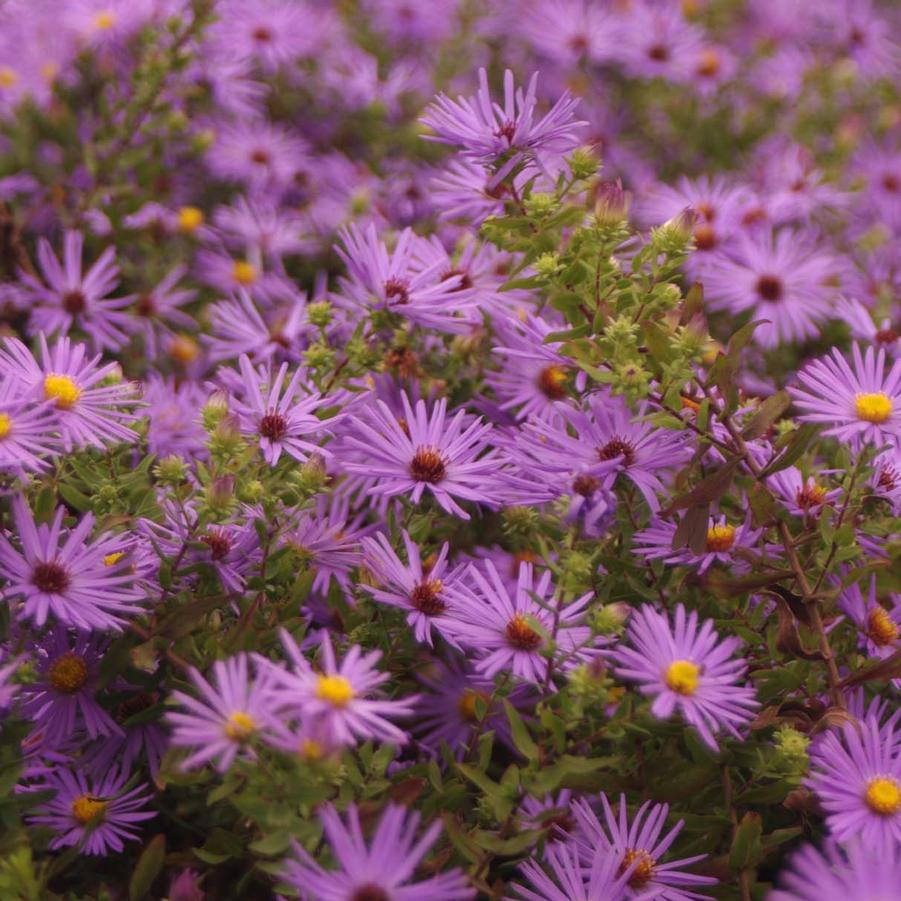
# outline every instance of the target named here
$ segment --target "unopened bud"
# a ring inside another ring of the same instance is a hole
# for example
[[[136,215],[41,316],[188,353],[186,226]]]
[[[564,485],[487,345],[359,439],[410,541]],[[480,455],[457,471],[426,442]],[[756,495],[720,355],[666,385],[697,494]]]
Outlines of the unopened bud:
[[[625,222],[627,217],[631,199],[631,194],[622,188],[621,182],[617,180],[616,182],[605,181],[598,184],[594,191],[595,197],[594,213],[597,224],[603,226],[619,225]]]

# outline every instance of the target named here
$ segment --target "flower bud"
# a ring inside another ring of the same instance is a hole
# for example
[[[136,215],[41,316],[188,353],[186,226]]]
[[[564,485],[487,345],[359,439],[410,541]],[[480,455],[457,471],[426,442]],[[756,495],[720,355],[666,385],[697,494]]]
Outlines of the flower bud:
[[[603,226],[613,226],[620,225],[626,221],[631,199],[631,194],[623,189],[621,183],[618,179],[616,182],[605,181],[598,184],[594,191],[595,196],[594,213],[597,224]]]

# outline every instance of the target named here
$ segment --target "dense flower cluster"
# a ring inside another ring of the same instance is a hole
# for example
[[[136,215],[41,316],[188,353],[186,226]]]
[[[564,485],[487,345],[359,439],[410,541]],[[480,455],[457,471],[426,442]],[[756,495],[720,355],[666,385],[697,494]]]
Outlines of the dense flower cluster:
[[[889,899],[901,893],[901,301],[901,19],[893,4],[866,0],[447,0],[8,0],[0,3],[0,774],[0,895],[4,898],[299,898],[308,901],[618,901],[633,898]]]

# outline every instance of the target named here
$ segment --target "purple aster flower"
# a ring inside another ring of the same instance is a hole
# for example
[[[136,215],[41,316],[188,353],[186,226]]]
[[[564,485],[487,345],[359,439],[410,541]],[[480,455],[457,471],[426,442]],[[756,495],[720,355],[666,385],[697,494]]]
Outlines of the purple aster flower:
[[[521,825],[529,829],[552,830],[549,837],[553,840],[559,839],[559,831],[570,832],[575,828],[575,821],[571,814],[572,790],[564,789],[556,794],[546,794],[542,800],[528,795],[521,803],[518,812]]]
[[[564,67],[577,66],[582,58],[597,63],[609,62],[613,58],[616,45],[616,20],[609,10],[598,6],[587,0],[541,0],[524,8],[521,23],[512,22],[521,32],[535,52]]]
[[[64,628],[57,626],[48,632],[34,645],[33,654],[39,676],[38,680],[21,689],[21,714],[34,724],[34,735],[39,736],[42,744],[58,747],[84,731],[90,739],[120,735],[123,731],[95,699],[99,662],[109,642],[80,631],[73,636]]]
[[[617,676],[638,683],[642,694],[653,696],[651,711],[656,718],[666,719],[678,710],[687,723],[695,727],[703,740],[714,752],[719,749],[713,733],[723,728],[740,740],[739,728],[749,722],[758,703],[751,688],[738,684],[746,670],[746,661],[732,657],[743,643],[736,637],[720,639],[714,630],[712,619],[699,624],[697,610],[687,614],[684,606],[680,603],[676,608],[673,623],[663,614],[646,605],[630,617],[628,633],[630,648],[620,644],[613,653]]]
[[[253,189],[282,190],[291,183],[296,173],[308,166],[308,148],[304,141],[285,127],[254,117],[248,120],[231,122],[222,126],[206,156],[212,174],[225,181],[239,181]]]
[[[532,888],[513,884],[512,889],[517,894],[508,900],[521,899],[525,901],[572,901],[576,899],[588,901],[619,901],[626,897],[627,884],[633,873],[635,864],[620,872],[620,859],[601,850],[594,855],[589,866],[585,867],[578,849],[570,844],[562,842],[554,842],[546,846],[544,855],[553,876],[549,875],[535,860],[529,860],[520,866],[520,871],[528,880]]]
[[[890,319],[884,318],[878,326],[874,321],[870,312],[859,300],[843,298],[840,304],[842,317],[849,325],[852,337],[863,343],[871,344],[878,348],[884,348],[891,357],[901,357],[901,327],[895,327]]]
[[[656,428],[651,423],[639,421],[648,410],[641,404],[636,417],[629,409],[625,401],[606,392],[600,392],[590,396],[584,409],[576,409],[560,403],[559,411],[571,431],[559,423],[548,421],[531,421],[521,430],[510,452],[518,466],[519,474],[530,473],[533,480],[540,484],[549,475],[564,474],[571,483],[581,476],[582,482],[574,489],[577,494],[600,486],[611,488],[619,475],[632,482],[653,510],[660,509],[656,494],[666,489],[660,476],[665,476],[690,458],[692,450],[686,433]]]
[[[252,258],[265,258],[274,262],[279,261],[286,255],[292,255],[314,249],[310,242],[302,237],[308,229],[307,220],[292,211],[279,208],[265,199],[240,196],[232,205],[220,205],[215,211],[213,219],[228,246],[243,250]]]
[[[136,586],[128,553],[133,542],[127,536],[105,533],[88,540],[94,525],[94,514],[85,514],[73,530],[64,529],[62,524],[66,511],[64,507],[58,507],[51,523],[36,525],[33,515],[22,495],[16,495],[13,504],[18,549],[0,533],[0,575],[8,582],[1,593],[4,599],[21,601],[21,615],[42,627],[51,613],[60,623],[77,628],[120,631],[126,615],[137,614],[145,593]]]
[[[535,316],[527,316],[522,322],[511,317],[496,323],[499,344],[491,350],[503,360],[500,370],[487,373],[486,380],[501,402],[499,407],[505,411],[514,410],[517,419],[522,420],[531,417],[552,418],[560,415],[557,403],[567,398],[570,392],[570,361],[558,352],[563,343],[545,340],[555,330],[553,325]],[[577,387],[584,387],[584,373],[576,377]]]
[[[871,901],[882,898],[889,899],[896,895],[901,884],[901,861],[896,854],[885,855],[859,841],[843,846],[828,840],[821,851],[808,844],[793,855],[788,866],[782,870],[778,881],[782,888],[771,892],[768,897],[769,901]]]
[[[244,399],[233,402],[242,435],[258,441],[263,459],[271,466],[275,466],[283,452],[301,462],[306,462],[312,454],[330,454],[316,442],[330,434],[314,413],[326,403],[317,391],[305,383],[306,372],[299,368],[287,382],[288,364],[283,362],[276,374],[265,367],[255,370],[246,354],[239,361],[245,392]]]
[[[775,232],[764,229],[735,236],[728,253],[719,255],[705,267],[704,277],[705,295],[711,308],[737,314],[751,310],[754,320],[763,322],[754,332],[755,341],[770,349],[783,342],[799,342],[819,335],[819,326],[830,316],[835,289],[829,285],[841,273],[836,257],[820,250],[813,235],[788,229]]]
[[[44,237],[39,240],[37,254],[44,282],[27,272],[20,272],[21,285],[30,293],[32,308],[29,330],[31,334],[56,332],[65,336],[74,326],[89,335],[98,349],[117,349],[126,343],[130,317],[118,311],[132,302],[133,297],[111,298],[106,297],[119,283],[114,247],[108,247],[86,273],[82,274],[82,253],[84,238],[79,231],[67,231],[64,240],[64,257],[62,265]]]
[[[360,452],[359,461],[348,461],[345,466],[349,472],[375,478],[376,482],[366,492],[370,494],[391,496],[408,495],[413,504],[418,504],[427,489],[442,508],[451,515],[469,520],[469,514],[460,507],[456,498],[496,507],[492,491],[501,465],[496,451],[486,446],[491,425],[469,416],[461,409],[447,422],[447,399],[440,398],[429,411],[425,401],[418,399],[414,410],[405,392],[401,392],[404,419],[400,422],[386,404],[378,399],[360,415],[351,417],[354,432],[346,438],[346,444]]]
[[[454,587],[464,568],[463,563],[449,569],[447,561],[449,546],[446,542],[435,558],[426,565],[422,561],[420,549],[404,529],[402,536],[408,562],[402,561],[392,547],[389,538],[383,533],[363,539],[364,561],[374,578],[378,587],[361,584],[376,600],[407,612],[407,622],[413,630],[416,640],[433,646],[432,628],[436,630],[452,644],[457,646],[452,627],[444,627],[447,620],[454,617]]]
[[[60,440],[55,431],[52,401],[35,402],[34,398],[23,392],[23,386],[14,380],[2,380],[0,384],[0,471],[22,472],[45,470],[49,464],[45,457],[52,457],[60,452]]]
[[[353,223],[339,232],[342,245],[335,248],[348,270],[348,276],[340,280],[340,297],[357,313],[381,309],[394,313],[418,325],[446,332],[466,332],[472,329],[468,313],[476,298],[473,291],[463,287],[463,275],[448,272],[444,261],[437,258],[426,264],[418,261],[417,246],[422,240],[407,228],[401,233],[393,250],[389,253],[385,245],[379,238],[373,223],[364,230]]]
[[[852,349],[852,366],[838,349],[833,349],[832,354],[808,364],[797,376],[801,387],[790,388],[795,404],[804,412],[798,417],[800,421],[829,424],[824,435],[833,435],[856,450],[861,444],[901,446],[901,360],[895,360],[889,372],[885,373],[886,363],[884,349],[875,352],[870,346],[863,355],[856,343]]]
[[[504,209],[504,196],[510,196],[510,191],[505,184],[495,184],[491,175],[483,166],[466,159],[451,159],[435,176],[430,186],[433,201],[440,212],[441,218],[464,221],[477,227],[490,216],[502,215]],[[514,184],[528,180],[527,172],[514,179]]]
[[[364,524],[364,513],[350,517],[348,498],[335,495],[327,496],[319,495],[316,499],[314,509],[301,512],[283,538],[283,543],[291,548],[300,559],[302,566],[312,569],[315,573],[312,588],[313,598],[325,598],[334,580],[347,595],[351,594],[354,588],[350,577],[351,571],[362,562],[361,540],[379,526]]]
[[[417,678],[429,691],[419,696],[415,709],[416,715],[412,729],[419,741],[435,755],[439,754],[442,743],[446,743],[455,755],[462,757],[475,739],[488,730],[494,731],[499,740],[512,747],[512,740],[509,723],[497,693],[494,680],[475,673],[466,661],[455,658],[447,663],[435,659],[427,670],[417,673]],[[506,698],[515,707],[526,711],[535,706],[535,695],[531,686],[522,684],[515,686]],[[485,708],[481,716],[479,708],[482,704]]]
[[[810,520],[817,520],[824,507],[832,505],[842,494],[841,488],[829,489],[823,485],[812,475],[805,478],[797,467],[791,466],[767,477],[767,485],[783,503],[790,514]]]
[[[540,153],[563,153],[576,147],[579,143],[576,132],[584,123],[573,118],[579,101],[566,91],[543,117],[537,117],[537,73],[532,74],[526,91],[515,88],[513,73],[507,69],[504,78],[504,106],[492,101],[486,71],[483,67],[479,72],[479,89],[474,98],[459,97],[455,102],[444,94],[437,95],[420,121],[435,132],[427,139],[461,147],[463,156],[495,169],[493,184],[503,181],[522,161],[535,162],[541,170]]]
[[[211,304],[208,310],[210,322],[210,333],[203,335],[203,341],[208,345],[211,362],[230,360],[245,353],[256,363],[263,363],[273,359],[280,360],[297,360],[300,356],[302,336],[309,327],[307,320],[305,304],[298,302],[285,307],[280,305],[268,311],[265,317],[257,308],[247,291],[242,290],[237,293],[237,299]]]
[[[349,898],[365,901],[464,901],[475,897],[475,891],[468,888],[466,876],[459,870],[453,870],[414,883],[410,882],[419,863],[438,838],[442,824],[434,822],[417,841],[416,837],[421,815],[398,805],[388,804],[382,814],[369,843],[364,838],[356,805],[349,805],[344,823],[333,806],[327,804],[318,812],[328,843],[340,868],[336,870],[325,870],[296,841],[292,846],[293,856],[286,861],[282,876],[307,901],[344,901]]]
[[[147,444],[149,452],[160,458],[176,454],[187,459],[204,459],[207,455],[206,445],[207,437],[202,425],[199,413],[207,399],[207,395],[200,385],[191,381],[178,381],[171,377],[165,379],[154,373],[150,373],[143,383],[143,401],[147,404],[145,412],[148,419],[147,434]]]
[[[196,321],[190,316],[179,308],[194,299],[197,292],[192,289],[180,289],[176,287],[186,272],[186,267],[180,265],[175,267],[153,288],[146,292],[139,294],[135,299],[135,319],[130,320],[129,327],[143,335],[145,352],[150,359],[156,357],[161,349],[160,336],[170,334],[172,328],[190,331],[196,329]]]
[[[291,0],[264,0],[249,7],[240,0],[227,0],[218,11],[218,20],[210,30],[208,37],[214,51],[232,55],[238,58],[250,58],[256,61],[265,72],[274,73],[281,67],[293,62],[310,48],[304,5],[298,5]]]
[[[172,746],[193,749],[181,766],[185,769],[212,763],[219,772],[225,772],[238,756],[257,759],[251,742],[273,729],[277,721],[273,714],[272,686],[269,668],[257,667],[254,679],[250,678],[248,655],[242,653],[223,661],[213,663],[213,685],[195,669],[191,669],[190,678],[200,697],[196,698],[181,691],[174,692],[171,697],[188,712],[174,711],[165,716],[172,730]]]
[[[661,859],[667,852],[682,829],[685,820],[680,820],[661,837],[669,810],[668,804],[657,804],[647,801],[641,805],[630,822],[624,794],[620,796],[618,810],[614,811],[605,794],[601,794],[604,818],[603,824],[586,801],[578,800],[573,803],[573,811],[578,828],[573,838],[587,867],[595,853],[607,853],[620,861],[620,870],[631,868],[631,875],[624,890],[623,898],[653,897],[674,901],[683,901],[710,897],[696,892],[688,887],[716,884],[716,879],[685,872],[684,868],[705,858],[704,854],[662,863]]]
[[[881,727],[875,718],[867,717],[857,725],[850,725],[827,734],[811,747],[811,774],[806,783],[817,795],[826,813],[826,826],[832,837],[841,842],[858,841],[865,847],[880,855],[893,856],[901,840],[901,737],[896,735],[894,718]]]
[[[330,637],[323,633],[321,671],[315,670],[303,655],[298,645],[288,632],[282,629],[280,634],[283,646],[294,668],[290,673],[266,660],[277,686],[271,693],[273,701],[282,710],[302,718],[317,721],[331,737],[334,744],[353,745],[359,740],[379,740],[401,745],[407,741],[407,734],[386,718],[409,716],[417,699],[414,695],[396,701],[371,697],[389,678],[389,674],[376,671],[375,665],[382,655],[380,651],[365,653],[356,645],[350,647],[340,664],[336,660]]]
[[[753,529],[750,511],[743,522],[737,525],[730,524],[724,516],[710,517],[704,551],[696,553],[689,547],[674,549],[674,540],[677,528],[677,523],[661,519],[655,519],[650,526],[633,535],[633,552],[650,560],[660,559],[669,565],[695,566],[701,576],[715,563],[719,563],[738,572],[746,572],[750,567],[750,563],[736,552],[755,548],[763,532],[763,528]]]
[[[527,681],[542,682],[551,670],[552,660],[568,669],[582,663],[601,653],[593,644],[591,629],[581,624],[587,607],[594,595],[590,592],[566,604],[556,598],[550,570],[546,570],[536,580],[531,564],[521,564],[515,588],[508,587],[490,558],[480,567],[471,565],[467,571],[468,585],[460,583],[454,591],[457,609],[447,628],[459,643],[476,652],[480,657],[474,665],[478,673],[491,677],[506,670]],[[554,643],[554,657],[549,656],[550,642]]]
[[[130,776],[129,771],[112,768],[102,775],[90,776],[81,770],[56,767],[48,775],[46,787],[56,793],[52,799],[39,807],[37,813],[27,818],[30,824],[47,827],[56,833],[49,846],[54,850],[78,845],[83,855],[104,856],[112,852],[122,852],[125,842],[138,840],[137,824],[157,816],[155,812],[142,810],[153,797],[145,791],[150,787],[144,783],[126,791]]]
[[[86,344],[70,344],[69,338],[58,338],[51,352],[44,336],[40,335],[41,363],[37,362],[25,345],[15,338],[7,338],[0,352],[0,363],[7,377],[21,385],[21,393],[30,395],[35,399],[52,401],[54,405],[54,418],[65,452],[80,446],[102,447],[120,443],[134,443],[138,435],[127,425],[137,417],[126,409],[134,405],[133,394],[134,386],[128,383],[101,384],[119,370],[116,363],[98,367],[100,356],[86,360]]]
[[[891,605],[887,608],[877,599],[876,579],[874,574],[871,578],[866,597],[857,581],[843,588],[838,598],[838,605],[858,629],[858,645],[865,650],[870,657],[887,658],[901,646],[901,594],[891,593]]]
[[[901,447],[892,446],[874,459],[873,464],[873,473],[869,480],[870,488],[876,496],[881,497],[889,503],[895,516],[901,514]]]

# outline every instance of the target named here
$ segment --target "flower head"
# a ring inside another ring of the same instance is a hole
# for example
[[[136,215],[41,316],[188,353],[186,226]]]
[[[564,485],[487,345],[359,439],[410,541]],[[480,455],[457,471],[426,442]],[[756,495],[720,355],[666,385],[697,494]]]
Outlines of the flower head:
[[[114,767],[102,774],[90,776],[82,770],[56,767],[48,775],[46,787],[55,792],[54,798],[40,806],[37,813],[28,819],[31,824],[50,828],[56,833],[49,843],[52,850],[79,845],[85,855],[104,856],[112,852],[121,853],[125,842],[138,840],[137,824],[157,816],[155,812],[142,810],[151,799],[145,783],[125,791],[131,775]]]
[[[886,372],[885,350],[869,347],[863,355],[856,343],[852,348],[851,365],[838,349],[833,349],[831,355],[814,361],[806,366],[798,375],[799,387],[790,388],[795,403],[802,411],[799,420],[829,425],[824,432],[857,449],[863,444],[901,446],[901,360],[895,360],[890,370]]]
[[[100,629],[119,631],[126,615],[136,615],[144,595],[136,584],[128,553],[132,543],[129,538],[107,533],[88,540],[94,524],[94,514],[85,514],[73,530],[63,529],[64,507],[58,507],[50,524],[37,524],[22,495],[17,495],[13,502],[18,548],[0,534],[0,574],[7,583],[1,595],[6,599],[21,600],[23,616],[43,627],[51,613],[62,624],[87,630]]]
[[[392,496],[408,494],[412,503],[419,503],[424,493],[428,490],[446,512],[464,519],[470,518],[457,502],[459,498],[495,507],[492,488],[500,466],[496,451],[487,449],[487,437],[492,427],[478,419],[474,421],[461,409],[447,422],[447,401],[443,398],[437,401],[430,411],[422,399],[413,408],[405,391],[401,394],[403,420],[399,421],[383,401],[378,400],[362,414],[352,418],[355,432],[346,439],[348,445],[360,452],[358,460],[346,462],[346,467],[350,472],[375,478],[375,483],[367,491],[371,494]]]
[[[221,773],[227,770],[238,755],[255,759],[256,755],[251,743],[272,728],[276,721],[273,712],[269,669],[258,667],[254,679],[250,678],[248,656],[242,653],[223,661],[213,663],[213,685],[196,670],[191,669],[190,678],[201,697],[197,698],[180,691],[174,692],[172,696],[187,712],[173,711],[166,716],[173,729],[172,746],[194,749],[182,764],[185,769],[212,762]]]
[[[723,729],[740,739],[739,728],[749,722],[758,703],[751,688],[738,684],[747,668],[745,662],[732,656],[742,643],[735,636],[720,640],[714,630],[712,619],[699,624],[697,611],[687,613],[683,604],[677,604],[673,622],[647,604],[631,616],[627,637],[631,647],[620,645],[613,653],[617,675],[621,678],[639,683],[641,692],[654,698],[650,711],[657,718],[668,718],[677,710],[688,723],[696,728],[704,742],[715,751],[719,749],[713,733]]]
[[[385,809],[369,843],[365,841],[356,805],[348,808],[345,822],[331,805],[324,806],[319,813],[326,837],[340,868],[326,871],[296,842],[293,846],[293,856],[284,863],[283,878],[301,893],[301,897],[310,901],[393,901],[464,901],[475,897],[475,892],[468,887],[465,875],[458,869],[410,883],[419,863],[438,838],[441,831],[440,823],[433,823],[417,841],[416,835],[421,815],[390,803]]]

